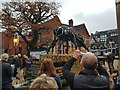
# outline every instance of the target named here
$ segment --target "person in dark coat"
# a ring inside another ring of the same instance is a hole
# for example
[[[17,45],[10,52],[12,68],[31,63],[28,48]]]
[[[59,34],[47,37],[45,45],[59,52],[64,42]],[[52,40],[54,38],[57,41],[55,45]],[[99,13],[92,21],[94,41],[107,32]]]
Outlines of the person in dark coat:
[[[108,64],[110,72],[110,75],[112,73],[112,69],[114,69],[114,65],[113,64],[115,59],[115,55],[111,52],[108,52],[107,55],[106,61]]]
[[[13,73],[13,77],[16,77],[17,73],[17,69],[19,66],[18,58],[17,55],[11,55],[13,56],[9,56],[8,63],[9,63],[15,67],[13,70],[14,74]]]
[[[2,90],[11,90],[12,88],[12,77],[13,73],[12,72],[12,68],[10,64],[8,63],[7,62],[9,57],[8,54],[5,53],[1,55],[1,61],[0,62],[2,66]]]
[[[19,63],[18,56],[16,54],[14,57],[15,68],[14,71],[14,76],[15,78],[17,74],[17,70],[19,67]]]
[[[76,60],[79,60],[79,58],[81,55],[81,54],[80,50],[76,50],[73,55],[73,56],[74,57],[69,60],[68,61],[64,66],[62,71],[63,73],[63,75],[71,89],[72,90],[80,89],[83,90],[87,90],[85,89],[89,90],[94,89],[94,90],[98,89],[102,90],[101,89],[109,90],[109,76],[106,70],[102,67],[100,63],[98,63],[98,59],[97,58],[93,53],[89,52],[86,53],[82,55],[82,60],[81,58],[80,66],[84,68],[80,71],[80,73],[79,74],[75,74],[70,71],[71,69],[71,68]]]
[[[10,55],[12,56],[9,56],[9,58],[7,62],[11,64],[15,64],[14,57],[14,55]]]
[[[23,58],[21,54],[16,55],[18,56],[18,57],[19,66],[18,66],[21,70],[23,67]]]

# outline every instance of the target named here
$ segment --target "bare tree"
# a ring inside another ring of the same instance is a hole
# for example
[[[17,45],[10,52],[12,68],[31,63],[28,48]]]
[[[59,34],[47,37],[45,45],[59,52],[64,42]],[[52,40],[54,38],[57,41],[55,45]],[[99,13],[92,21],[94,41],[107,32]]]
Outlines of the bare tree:
[[[27,45],[28,49],[30,48],[34,48],[35,44],[36,45],[38,38],[39,32],[40,32],[45,29],[47,29],[50,27],[46,27],[42,25],[44,23],[50,19],[54,16],[59,14],[59,10],[57,10],[61,7],[60,3],[52,2],[47,2],[44,0],[40,2],[7,2],[2,4],[3,8],[2,6],[2,11],[0,15],[0,18],[2,22],[2,28],[3,28],[8,32],[13,33],[17,32],[23,39]],[[27,34],[29,34],[29,38],[30,40],[27,39]]]

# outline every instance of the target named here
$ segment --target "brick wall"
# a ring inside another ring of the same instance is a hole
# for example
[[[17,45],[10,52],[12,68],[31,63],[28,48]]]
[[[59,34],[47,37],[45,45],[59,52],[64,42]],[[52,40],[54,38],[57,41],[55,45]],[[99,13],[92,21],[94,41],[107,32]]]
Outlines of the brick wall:
[[[43,26],[49,28],[47,29],[42,31],[40,35],[39,34],[39,39],[36,45],[36,47],[38,47],[42,44],[52,43],[50,42],[52,42],[54,38],[53,29],[57,26],[61,25],[61,23],[58,17],[56,15],[54,18],[50,20],[43,24]],[[10,38],[6,37],[5,34],[3,34],[2,39],[2,45],[5,50],[7,48],[8,49],[8,53],[11,54],[15,54],[15,48],[13,44],[13,36]],[[87,46],[91,45],[90,44],[89,41],[90,43],[90,38],[86,30],[87,30],[85,26],[83,25],[81,25],[81,26],[77,33],[78,33],[84,36],[86,40],[85,43],[86,41]],[[26,44],[25,44],[23,39],[21,37],[19,43],[19,44],[16,49],[17,52],[19,52],[19,48],[21,45],[22,49],[22,54],[27,54]],[[55,50],[57,50],[56,48]],[[72,23],[73,25],[73,22]]]

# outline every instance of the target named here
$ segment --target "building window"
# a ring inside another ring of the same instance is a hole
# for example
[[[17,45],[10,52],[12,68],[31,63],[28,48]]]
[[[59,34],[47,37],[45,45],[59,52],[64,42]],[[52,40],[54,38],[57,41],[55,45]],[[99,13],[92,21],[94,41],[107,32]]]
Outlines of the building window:
[[[100,35],[100,41],[103,42],[107,41],[107,35]]]
[[[108,40],[105,38],[101,38],[100,41],[102,42],[106,42]]]
[[[111,33],[110,36],[118,36],[118,33]]]
[[[106,35],[100,35],[100,38],[106,38],[108,36]]]

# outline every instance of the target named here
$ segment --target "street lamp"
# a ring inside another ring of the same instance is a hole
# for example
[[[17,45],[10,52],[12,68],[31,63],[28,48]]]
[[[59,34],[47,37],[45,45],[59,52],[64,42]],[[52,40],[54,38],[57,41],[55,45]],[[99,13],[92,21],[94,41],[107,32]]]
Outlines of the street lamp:
[[[19,42],[18,37],[19,36],[15,35],[13,41],[15,48],[15,55],[16,53],[16,48],[17,50],[16,46],[17,47]]]
[[[16,38],[13,39],[14,45],[15,46],[17,46],[18,42],[18,39]]]

